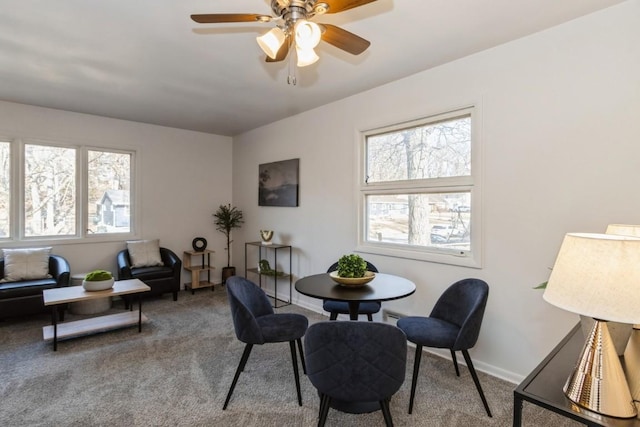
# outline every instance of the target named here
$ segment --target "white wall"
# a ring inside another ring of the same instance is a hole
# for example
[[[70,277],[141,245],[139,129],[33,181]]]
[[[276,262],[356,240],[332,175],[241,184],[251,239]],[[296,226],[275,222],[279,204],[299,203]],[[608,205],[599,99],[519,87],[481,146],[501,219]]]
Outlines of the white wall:
[[[640,176],[640,55],[640,2],[630,1],[574,21],[255,130],[234,138],[233,203],[244,211],[247,222],[235,235],[235,265],[243,267],[243,241],[257,241],[259,228],[276,229],[275,242],[286,242],[295,246],[293,271],[297,278],[323,271],[342,254],[352,252],[356,245],[356,205],[355,174],[358,131],[432,114],[473,102],[482,109],[484,267],[477,269],[366,255],[382,271],[402,275],[415,281],[418,289],[412,297],[382,305],[407,314],[428,315],[436,297],[456,279],[473,276],[485,279],[492,287],[481,336],[472,354],[479,368],[516,382],[523,378],[577,321],[577,316],[548,305],[532,287],[547,278],[564,233],[572,231],[604,232],[608,223],[639,223],[640,201],[637,188]],[[296,208],[258,207],[258,164],[300,157],[300,206]],[[320,301],[294,294],[294,302],[319,309]]]
[[[5,102],[0,102],[0,136],[8,137],[39,138],[66,144],[135,149],[139,158],[139,197],[141,213],[141,238],[159,238],[161,246],[169,247],[181,258],[183,250],[192,250],[191,243],[194,237],[205,237],[208,242],[208,248],[217,251],[212,261],[218,269],[215,273],[215,280],[219,281],[220,270],[226,263],[225,243],[224,236],[215,230],[212,214],[219,205],[231,202],[232,140],[227,137],[112,119]],[[92,243],[88,238],[80,242],[53,245],[53,252],[65,256],[69,262],[73,273],[102,268],[116,272],[116,253],[125,247],[125,241]],[[190,275],[183,275],[183,279],[190,282]],[[0,247],[8,247],[0,242]]]

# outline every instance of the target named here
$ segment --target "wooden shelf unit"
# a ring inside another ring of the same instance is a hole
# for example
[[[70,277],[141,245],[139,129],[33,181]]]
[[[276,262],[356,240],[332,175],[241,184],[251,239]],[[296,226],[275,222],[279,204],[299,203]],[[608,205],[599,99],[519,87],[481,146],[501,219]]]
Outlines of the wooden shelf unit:
[[[183,268],[191,273],[192,278],[191,282],[185,283],[185,289],[191,289],[192,295],[195,289],[210,287],[213,292],[215,284],[211,280],[211,271],[215,269],[215,267],[211,266],[211,254],[215,252],[207,249],[200,251],[183,251]],[[192,264],[193,257],[197,256],[201,256],[200,264]],[[206,272],[206,280],[201,280],[201,273]]]

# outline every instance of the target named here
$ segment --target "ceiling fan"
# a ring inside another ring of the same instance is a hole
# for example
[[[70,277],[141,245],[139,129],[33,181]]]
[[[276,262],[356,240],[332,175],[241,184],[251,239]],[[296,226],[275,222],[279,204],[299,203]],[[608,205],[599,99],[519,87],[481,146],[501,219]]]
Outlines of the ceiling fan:
[[[262,36],[257,37],[258,44],[267,55],[266,62],[282,62],[288,55],[291,48],[295,48],[297,56],[297,65],[301,67],[313,64],[319,59],[314,49],[321,40],[349,53],[355,55],[359,55],[369,47],[370,42],[352,33],[334,25],[313,22],[309,19],[325,14],[338,13],[374,2],[375,0],[271,0],[271,7],[274,16],[258,14],[231,13],[219,14],[191,14],[191,19],[198,23],[208,24],[250,22],[269,22],[273,20],[277,22],[275,27]]]

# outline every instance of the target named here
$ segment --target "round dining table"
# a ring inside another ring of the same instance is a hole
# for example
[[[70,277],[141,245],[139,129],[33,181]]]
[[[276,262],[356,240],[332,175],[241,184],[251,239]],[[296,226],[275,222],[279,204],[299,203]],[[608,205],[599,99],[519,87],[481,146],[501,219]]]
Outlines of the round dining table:
[[[295,289],[300,293],[304,295],[325,300],[343,301],[349,303],[349,312],[350,320],[357,320],[359,305],[362,302],[375,301],[386,301],[398,299],[406,297],[414,293],[416,288],[415,284],[411,281],[403,277],[382,273],[376,273],[373,280],[361,286],[345,286],[337,283],[326,273],[308,276],[297,280],[295,284]]]

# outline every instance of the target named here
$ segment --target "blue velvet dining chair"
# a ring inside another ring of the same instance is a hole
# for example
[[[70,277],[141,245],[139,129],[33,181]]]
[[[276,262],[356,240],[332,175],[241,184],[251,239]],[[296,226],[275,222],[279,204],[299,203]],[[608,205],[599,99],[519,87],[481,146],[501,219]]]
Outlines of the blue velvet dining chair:
[[[330,320],[337,320],[338,314],[345,314],[349,315],[349,302],[329,300],[323,300],[323,309],[330,313]],[[372,315],[381,310],[381,302],[377,301],[371,301],[369,302],[361,302],[359,305],[358,314],[367,315],[368,321],[373,321]],[[367,270],[375,273],[379,272],[374,265],[367,261]],[[326,273],[330,273],[338,269],[338,261],[329,267]]]
[[[398,320],[397,326],[405,332],[408,340],[416,344],[416,349],[408,414],[412,413],[415,393],[423,346],[437,348],[446,348],[450,350],[457,377],[460,376],[459,369],[455,352],[461,350],[476,387],[488,416],[492,417],[489,407],[468,351],[476,344],[479,334],[488,297],[489,288],[487,283],[479,279],[462,279],[450,286],[440,297],[435,304],[429,317],[410,316]]]
[[[381,409],[387,426],[393,425],[389,404],[390,399],[400,388],[404,382],[406,367],[407,339],[404,333],[395,326],[382,323],[349,321],[345,322],[336,322],[326,321],[314,324],[309,327],[305,336],[305,348],[308,378],[320,395],[319,421],[317,426],[324,426],[330,406],[352,413],[370,412]],[[378,403],[366,410],[351,410],[341,409],[353,405],[373,403]]]
[[[289,342],[297,394],[298,404],[302,405],[296,348],[296,342],[299,350],[303,370],[306,374],[305,363],[301,339],[308,327],[308,320],[304,315],[289,313],[275,313],[267,296],[261,288],[247,279],[238,276],[234,276],[226,280],[227,291],[236,337],[246,345],[222,409],[226,409],[238,380],[240,373],[244,370],[253,346],[268,343]]]

